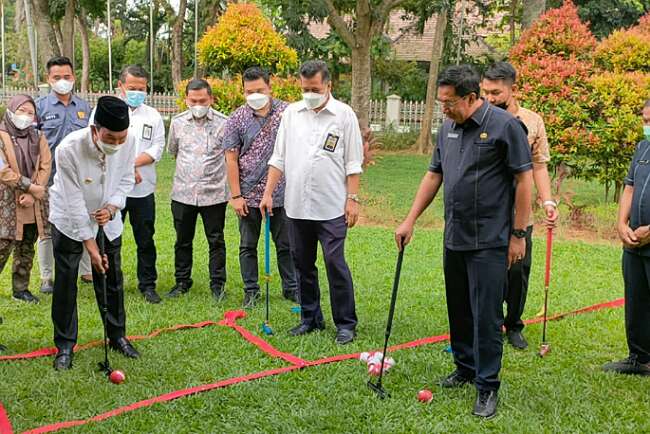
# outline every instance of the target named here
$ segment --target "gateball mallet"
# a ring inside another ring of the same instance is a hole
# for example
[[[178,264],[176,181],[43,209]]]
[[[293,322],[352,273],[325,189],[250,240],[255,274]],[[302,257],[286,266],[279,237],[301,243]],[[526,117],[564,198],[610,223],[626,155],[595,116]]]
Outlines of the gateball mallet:
[[[544,357],[550,350],[550,343],[548,343],[546,339],[547,321],[548,296],[549,290],[551,264],[552,254],[553,232],[553,228],[548,228],[547,232],[546,253],[545,275],[544,284],[545,285],[544,296],[543,323],[543,327],[542,342],[540,346],[539,355],[540,357]]]
[[[104,272],[100,273],[100,287],[102,291],[103,301],[103,306],[101,307],[104,337],[104,360],[98,364],[100,371],[104,372],[111,382],[115,384],[121,384],[125,379],[125,375],[123,371],[119,370],[113,370],[110,366],[108,355],[107,317],[108,310],[107,289],[107,282],[106,269]],[[102,262],[105,255],[105,235],[102,226],[99,226],[97,241],[100,255]]]
[[[378,379],[376,384],[369,380],[367,384],[370,389],[372,390],[382,399],[391,396],[384,388],[382,384],[384,369],[384,364],[391,332],[398,291],[400,277],[404,253],[404,246],[402,242],[401,250],[399,250],[393,286],[392,291],[388,318],[385,333],[385,339],[379,373]]]
[[[273,335],[273,331],[270,325],[270,311],[269,288],[269,283],[271,278],[270,263],[270,217],[267,213],[265,217],[265,236],[264,241],[265,249],[264,247],[265,257],[264,255],[265,263],[265,282],[266,286],[265,315],[265,320],[261,326],[262,332],[266,335]]]

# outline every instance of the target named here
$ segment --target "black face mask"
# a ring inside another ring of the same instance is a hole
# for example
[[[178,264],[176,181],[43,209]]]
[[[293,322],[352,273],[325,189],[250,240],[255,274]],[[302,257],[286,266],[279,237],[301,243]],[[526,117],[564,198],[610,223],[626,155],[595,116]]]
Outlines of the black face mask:
[[[502,109],[507,111],[508,107],[507,101],[502,103],[498,104],[495,104],[495,106]]]

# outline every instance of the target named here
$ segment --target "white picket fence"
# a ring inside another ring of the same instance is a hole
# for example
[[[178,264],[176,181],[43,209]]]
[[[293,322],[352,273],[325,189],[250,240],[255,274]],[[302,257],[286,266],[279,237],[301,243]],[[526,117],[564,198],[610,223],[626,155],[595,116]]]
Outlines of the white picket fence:
[[[415,131],[420,129],[425,109],[425,101],[402,101],[400,96],[392,95],[385,100],[370,100],[369,116],[371,128],[376,131],[381,131],[388,128],[401,132]],[[180,110],[177,104],[178,95],[174,93],[154,93],[147,96],[147,104],[155,108],[165,117],[170,117],[179,112]],[[19,94],[26,94],[36,98],[47,93],[49,89],[45,86],[39,90],[24,88],[10,88],[0,89],[0,103],[5,104],[12,97]],[[84,99],[94,106],[98,98],[110,92],[77,93],[78,96]],[[443,118],[440,108],[437,104],[434,110],[432,130],[436,132]]]

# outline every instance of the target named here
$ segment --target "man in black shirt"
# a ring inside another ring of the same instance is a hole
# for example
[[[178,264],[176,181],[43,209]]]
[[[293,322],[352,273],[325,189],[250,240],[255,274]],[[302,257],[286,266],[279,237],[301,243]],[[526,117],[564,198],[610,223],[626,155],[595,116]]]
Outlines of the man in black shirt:
[[[530,214],[532,190],[532,168],[530,147],[523,127],[515,117],[480,98],[479,75],[470,65],[448,67],[439,77],[437,97],[447,118],[439,131],[437,143],[429,169],[421,183],[408,216],[394,233],[399,250],[410,241],[416,220],[436,196],[440,186],[444,185],[445,226],[444,239],[444,269],[451,342],[456,370],[440,383],[443,388],[457,387],[473,382],[478,391],[473,414],[488,418],[496,414],[502,351],[503,300],[508,266],[522,259],[525,253],[525,230]]]

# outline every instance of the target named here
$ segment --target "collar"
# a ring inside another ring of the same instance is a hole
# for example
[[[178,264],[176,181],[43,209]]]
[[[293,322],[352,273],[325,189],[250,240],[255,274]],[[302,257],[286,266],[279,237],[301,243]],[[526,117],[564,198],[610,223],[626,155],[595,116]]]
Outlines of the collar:
[[[474,112],[463,124],[458,124],[454,123],[454,127],[465,129],[474,126],[478,127],[482,125],[490,108],[490,103],[486,100],[482,98],[483,102],[481,106],[477,109]]]

